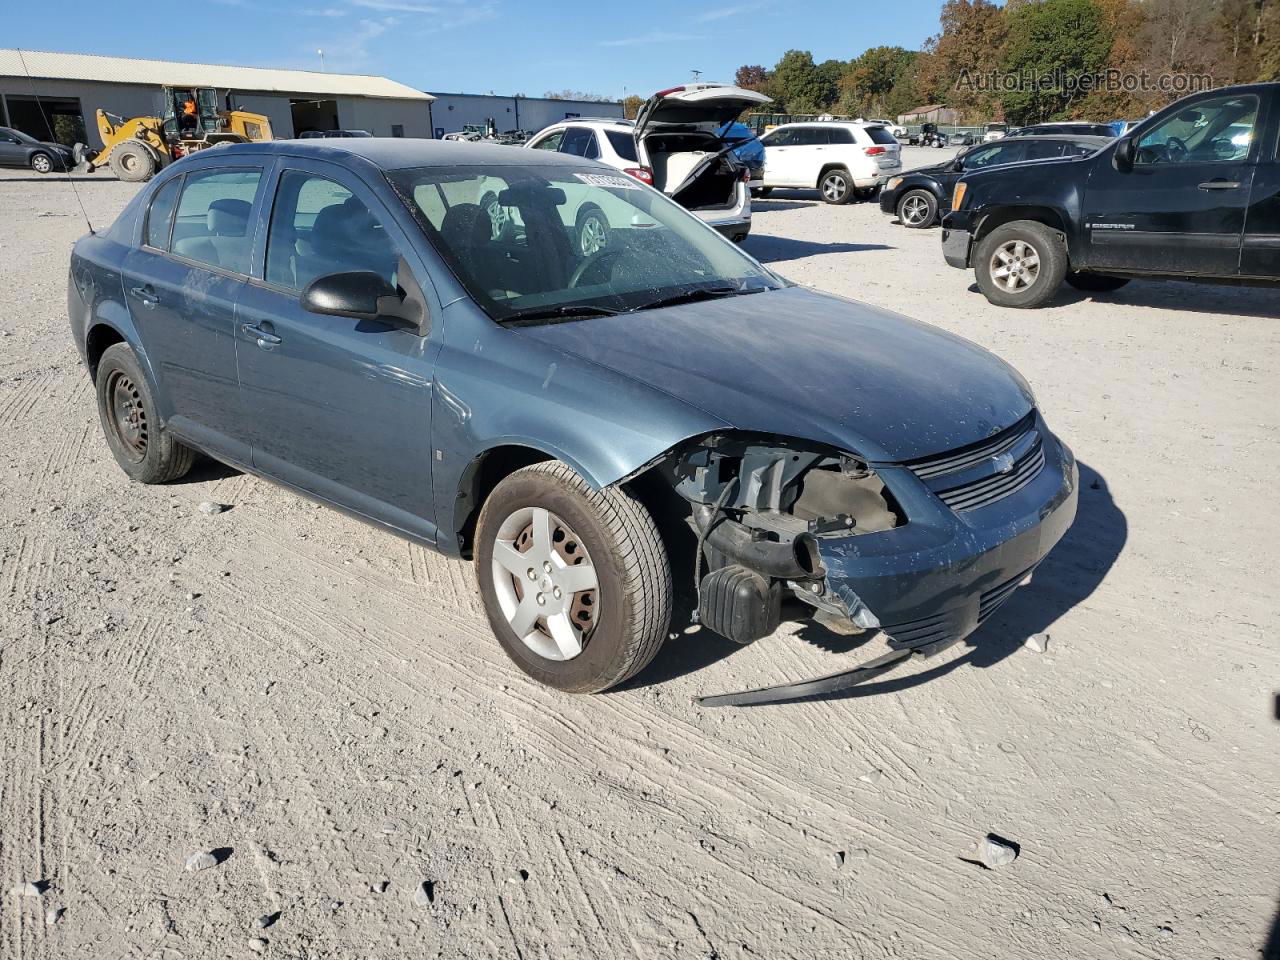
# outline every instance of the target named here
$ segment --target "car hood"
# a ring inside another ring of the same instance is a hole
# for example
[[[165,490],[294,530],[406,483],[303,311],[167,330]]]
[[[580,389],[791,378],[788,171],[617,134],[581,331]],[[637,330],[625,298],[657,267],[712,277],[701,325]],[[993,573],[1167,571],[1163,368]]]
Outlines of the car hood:
[[[806,439],[847,450],[876,462],[898,462],[946,451],[987,438],[1026,415],[1035,401],[1024,379],[1006,363],[975,344],[931,326],[871,306],[797,287],[636,313],[522,328],[520,333],[623,374],[681,400],[739,429]]]
[[[935,176],[950,174],[954,173],[959,175],[960,171],[952,171],[949,166],[950,160],[942,163],[916,168],[903,172],[901,176],[907,176],[916,174],[930,176]]]

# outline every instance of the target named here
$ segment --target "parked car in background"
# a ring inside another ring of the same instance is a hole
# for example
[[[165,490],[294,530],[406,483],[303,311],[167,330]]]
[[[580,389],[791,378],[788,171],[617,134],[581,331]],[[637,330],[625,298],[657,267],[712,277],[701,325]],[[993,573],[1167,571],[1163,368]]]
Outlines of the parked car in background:
[[[1006,138],[978,145],[951,159],[938,164],[909,171],[891,178],[881,191],[879,200],[882,212],[897,217],[904,227],[919,229],[931,227],[950,210],[952,189],[965,174],[989,167],[1012,163],[1091,154],[1107,144],[1110,138],[1059,135],[1030,138]]]
[[[1008,134],[1008,124],[1001,122],[994,122],[986,125],[983,138],[985,142],[989,142],[1003,138]]]
[[[1008,365],[975,344],[912,319],[787,283],[660,193],[602,163],[548,151],[387,138],[245,144],[205,151],[165,168],[132,199],[109,229],[80,238],[71,255],[67,292],[71,334],[92,382],[106,444],[125,475],[141,483],[174,482],[190,470],[197,451],[290,488],[423,546],[472,560],[493,635],[515,664],[537,682],[570,694],[604,691],[639,673],[657,653],[672,626],[674,572],[695,571],[701,625],[743,644],[773,633],[784,613],[888,641],[890,662],[932,655],[961,641],[1013,594],[1068,529],[1076,512],[1079,474],[1071,452],[1046,426],[1027,383]],[[608,212],[614,242],[586,256],[570,240],[585,206]],[[808,683],[712,699],[716,703],[795,698]],[[480,202],[492,193],[506,214],[496,236]],[[867,678],[859,668],[819,682],[828,691]],[[447,600],[415,586],[422,604]],[[245,582],[271,581],[266,563]]]
[[[1010,131],[1007,135],[1011,137],[1042,136],[1059,134],[1114,137],[1115,134],[1110,124],[1075,121],[1064,121],[1060,122],[1049,122],[1027,126]]]
[[[299,133],[299,139],[362,138],[368,138],[373,136],[369,131],[361,130],[333,130],[319,131],[312,130]]]
[[[904,138],[908,135],[905,127],[891,120],[876,118],[859,118],[854,122],[884,126],[887,129],[897,138]]]
[[[816,189],[824,203],[844,204],[855,198],[868,199],[883,182],[901,170],[901,145],[887,128],[878,124],[843,121],[815,121],[780,125],[767,133],[762,139],[765,151],[765,170],[761,196],[776,188]]]
[[[757,136],[746,124],[736,121],[725,127],[719,136],[727,143],[738,143],[733,149],[733,155],[746,166],[749,172],[749,183],[752,188],[757,188],[762,184],[763,178],[765,154],[763,145]]]
[[[0,127],[0,166],[28,168],[42,174],[70,169],[74,164],[73,152],[71,148],[52,142],[39,141],[23,132],[9,127]]]
[[[735,138],[727,140],[721,134],[744,110],[773,101],[768,97],[755,91],[714,83],[696,83],[660,91],[642,105],[635,121],[612,119],[570,119],[546,127],[526,143],[524,147],[571,154],[604,162],[667,194],[724,235],[739,243],[748,236],[751,224],[749,170],[733,153],[740,145]]]
[[[957,146],[971,146],[977,142],[976,135],[970,132],[962,131],[956,131],[945,135],[945,145],[954,147]]]
[[[1011,307],[1039,307],[1050,301],[1063,281],[1087,292],[1114,291],[1136,276],[1274,284],[1280,277],[1280,180],[1274,175],[1280,84],[1254,84],[1219,89],[1181,99],[1087,157],[967,172],[954,189],[953,208],[943,221],[942,250],[949,265],[974,271],[979,287],[991,303]]]

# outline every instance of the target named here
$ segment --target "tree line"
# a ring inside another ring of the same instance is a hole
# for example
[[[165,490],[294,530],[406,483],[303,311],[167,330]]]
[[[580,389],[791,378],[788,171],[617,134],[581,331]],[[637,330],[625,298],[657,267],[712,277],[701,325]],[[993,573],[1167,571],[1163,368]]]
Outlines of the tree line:
[[[942,105],[957,110],[963,123],[997,120],[1023,124],[1062,119],[1137,119],[1198,88],[1280,79],[1280,0],[1010,0],[1001,7],[987,0],[946,0],[941,10],[940,31],[917,52],[894,46],[874,46],[853,59],[816,62],[809,51],[788,50],[772,68],[746,64],[736,71],[736,84],[770,94],[777,112],[797,114],[828,112],[852,116],[895,117],[924,105]]]

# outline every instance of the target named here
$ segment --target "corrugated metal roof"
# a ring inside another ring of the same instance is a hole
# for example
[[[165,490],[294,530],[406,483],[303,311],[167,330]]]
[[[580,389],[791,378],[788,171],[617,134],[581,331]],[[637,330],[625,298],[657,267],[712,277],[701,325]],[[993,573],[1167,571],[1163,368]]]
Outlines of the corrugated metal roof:
[[[309,71],[192,63],[25,50],[0,49],[0,76],[24,77],[28,71],[32,77],[165,86],[206,86],[242,91],[261,91],[358,96],[395,99],[434,100],[430,95],[384,77]]]

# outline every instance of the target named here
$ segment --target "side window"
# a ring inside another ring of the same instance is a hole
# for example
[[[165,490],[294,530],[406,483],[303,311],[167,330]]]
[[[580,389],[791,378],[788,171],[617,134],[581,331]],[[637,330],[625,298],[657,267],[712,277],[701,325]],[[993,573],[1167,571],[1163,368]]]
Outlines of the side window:
[[[633,134],[612,130],[605,130],[606,135],[615,153],[621,158],[630,162],[638,162],[635,140]]]
[[[595,158],[600,155],[592,133],[588,128],[571,127],[566,131],[559,152],[590,158]]]
[[[564,130],[559,130],[533,145],[533,149],[539,149],[553,151],[558,151],[561,143],[564,137]]]
[[[835,145],[846,145],[853,144],[855,140],[853,133],[850,129],[843,127],[832,127],[827,131],[829,143]]]
[[[340,184],[314,174],[291,170],[281,176],[273,206],[267,243],[266,280],[299,291],[317,277],[339,272],[366,271],[377,273],[394,286],[400,254],[381,222],[362,201]]]
[[[183,178],[178,175],[160,188],[152,199],[148,212],[144,232],[144,245],[166,252],[169,248],[170,234],[175,206]]]
[[[978,169],[993,163],[1003,150],[999,147],[988,147],[973,150],[964,155],[962,159],[962,167],[966,170]],[[1012,150],[1005,148],[1006,151],[1012,154]]]
[[[1254,138],[1258,111],[1258,98],[1253,95],[1239,95],[1210,99],[1184,109],[1167,118],[1141,137],[1137,144],[1135,164],[1238,162],[1247,159]]]
[[[1030,141],[1026,146],[1026,154],[1021,159],[1031,160],[1062,156],[1064,148],[1064,143],[1060,141],[1041,141]]]
[[[826,129],[811,127],[799,127],[794,132],[792,145],[799,146],[806,146],[823,145],[828,142]]]
[[[235,273],[247,273],[252,239],[250,220],[252,205],[262,173],[260,168],[235,168],[189,173],[185,178],[173,225],[171,247],[172,253]]]

